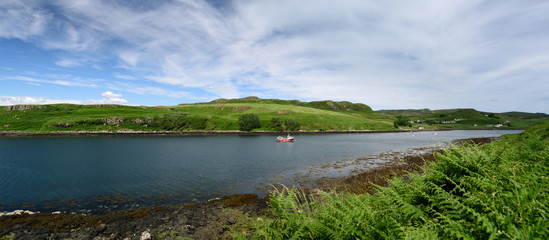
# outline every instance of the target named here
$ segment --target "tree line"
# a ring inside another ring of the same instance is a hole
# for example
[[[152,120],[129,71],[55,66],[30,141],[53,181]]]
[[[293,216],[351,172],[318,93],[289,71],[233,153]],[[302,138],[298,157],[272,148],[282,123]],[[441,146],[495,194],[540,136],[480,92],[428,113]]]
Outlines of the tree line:
[[[300,123],[290,118],[283,120],[279,118],[271,118],[270,122],[269,122],[267,127],[272,130],[277,131],[299,131],[300,127]],[[249,113],[241,116],[238,122],[240,131],[250,131],[254,129],[261,128],[261,124],[258,114]]]

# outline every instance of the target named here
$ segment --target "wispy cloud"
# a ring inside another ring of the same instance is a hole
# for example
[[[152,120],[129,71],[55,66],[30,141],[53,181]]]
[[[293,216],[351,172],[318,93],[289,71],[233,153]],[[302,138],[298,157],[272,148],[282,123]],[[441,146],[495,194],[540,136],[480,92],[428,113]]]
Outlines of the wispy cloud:
[[[29,104],[47,104],[64,103],[81,104],[81,101],[73,100],[60,100],[50,99],[43,97],[18,96],[0,96],[0,105],[4,106],[8,105]]]
[[[87,81],[76,79],[66,80],[68,79],[47,80],[24,76],[15,76],[11,77],[3,77],[6,79],[16,80],[19,81],[28,82],[36,84],[50,84],[66,86],[81,87],[98,87],[95,83]],[[62,78],[66,78],[71,76],[61,76]]]
[[[129,91],[145,94],[193,97],[242,97],[252,93],[281,98],[350,100],[368,104],[376,108],[432,108],[475,107],[485,110],[500,111],[517,109],[540,111],[549,107],[549,101],[533,96],[549,90],[544,78],[549,74],[549,2],[543,1],[463,1],[445,1],[423,0],[410,2],[394,1],[333,1],[315,0],[291,1],[227,1],[222,7],[199,0],[165,1],[154,6],[112,1],[80,1],[62,0],[46,4],[39,1],[9,1],[0,2],[0,38],[16,38],[35,43],[45,48],[66,51],[71,57],[58,59],[57,65],[64,67],[77,67],[79,57],[99,60],[107,58],[114,59],[117,67],[132,74],[113,74],[117,80],[140,81],[141,86]],[[161,85],[173,90],[147,86],[147,82]],[[189,93],[199,88],[202,95]],[[61,84],[65,82],[44,82],[34,83]],[[523,80],[529,84],[516,84]]]
[[[44,97],[20,96],[0,96],[0,105],[3,106],[9,105],[30,104],[39,104],[37,105],[46,104],[56,104],[60,103],[79,104],[127,104],[128,102],[127,100],[122,98],[122,94],[118,94],[108,91],[101,94],[104,98],[98,99],[81,100],[67,99],[52,99]]]

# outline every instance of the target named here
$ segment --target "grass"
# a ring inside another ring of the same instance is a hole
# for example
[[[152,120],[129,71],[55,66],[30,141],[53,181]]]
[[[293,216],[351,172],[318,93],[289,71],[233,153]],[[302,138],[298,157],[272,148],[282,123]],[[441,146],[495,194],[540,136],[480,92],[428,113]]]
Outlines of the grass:
[[[382,110],[377,112],[394,116],[401,115],[407,117],[414,122],[421,121],[421,123],[416,123],[415,125],[421,125],[428,129],[479,129],[494,128],[495,125],[502,124],[506,128],[526,129],[535,125],[549,121],[549,115],[542,113],[506,112],[508,113],[495,113],[481,112],[474,109],[456,109],[434,110],[426,109],[414,110],[411,109],[407,110]]]
[[[315,196],[296,189],[285,188],[272,192],[270,198],[271,214],[249,226],[253,233],[243,237],[258,239],[547,239],[549,235],[549,156],[549,123],[544,123],[519,134],[505,136],[503,140],[482,146],[467,145],[449,150],[437,155],[438,160],[424,168],[422,172],[392,179],[387,187],[378,187],[376,194],[356,194],[332,192],[323,192]]]
[[[7,111],[4,109],[0,110],[0,131],[46,132],[68,130],[85,130],[89,131],[106,130],[116,130],[121,127],[108,124],[99,124],[95,125],[77,124],[78,121],[99,120],[109,118],[119,118],[129,120],[139,118],[143,119],[148,118],[152,118],[157,115],[170,113],[171,111],[164,108],[138,107],[131,106],[111,105],[99,106],[101,105],[83,105],[61,104],[56,104],[52,105],[37,105],[28,109]],[[66,123],[72,124],[70,127],[58,127]],[[143,128],[136,125],[134,126],[128,126],[135,129]],[[126,125],[122,125],[122,129],[131,123],[127,121]]]
[[[549,115],[511,112],[503,114],[493,114],[479,112],[473,109],[432,110],[389,110],[374,112],[366,105],[347,102],[320,101],[314,102],[302,102],[295,100],[261,99],[252,97],[242,99],[218,100],[207,103],[189,104],[184,104],[176,106],[155,107],[109,105],[75,105],[69,104],[35,105],[21,106],[15,109],[8,107],[0,107],[0,131],[14,131],[46,133],[60,131],[150,131],[167,130],[158,124],[150,124],[160,122],[164,119],[186,116],[196,119],[206,119],[205,124],[195,124],[201,128],[197,129],[190,127],[171,128],[180,131],[196,130],[209,131],[216,131],[239,130],[238,118],[244,114],[251,113],[259,115],[262,127],[253,131],[274,131],[268,127],[271,118],[292,119],[300,124],[303,131],[356,130],[395,130],[393,123],[397,115],[403,115],[415,121],[422,120],[424,123],[414,123],[413,129],[420,125],[427,129],[491,129],[487,125],[494,125],[500,123],[507,125],[501,129],[517,128],[524,129],[539,123],[549,121]],[[457,117],[461,120],[455,123],[444,124],[440,121],[454,121]],[[425,124],[426,120],[435,122],[435,124]]]
[[[148,119],[156,121],[166,116],[185,115],[202,116],[207,118],[205,129],[194,129],[210,131],[238,130],[238,118],[245,113],[253,113],[260,116],[262,127],[255,131],[269,131],[268,124],[271,118],[279,118],[283,120],[290,118],[301,123],[301,129],[306,131],[315,130],[383,130],[392,129],[392,118],[387,116],[376,113],[361,105],[341,110],[326,110],[322,107],[306,106],[301,103],[292,106],[291,101],[281,101],[270,100],[265,102],[233,102],[193,104],[165,107],[145,107],[110,105],[99,106],[95,105],[79,105],[63,104],[31,106],[20,110],[0,110],[0,131],[46,132],[65,131],[116,131],[120,130],[153,131],[162,129],[144,121]],[[107,122],[106,119],[122,120],[118,122]],[[367,109],[363,111],[356,111],[352,109]],[[139,123],[134,122],[137,118]]]
[[[293,119],[301,124],[303,130],[361,130],[392,129],[392,119],[386,116],[383,120],[377,119],[381,115],[374,113],[348,112],[343,112],[326,110],[309,107],[270,103],[224,103],[218,104],[183,105],[175,108],[178,111],[187,113],[207,116],[210,120],[210,124],[218,130],[233,130],[238,129],[238,118],[244,113],[253,113],[259,115],[262,127],[257,130],[269,130],[267,126],[271,118]]]

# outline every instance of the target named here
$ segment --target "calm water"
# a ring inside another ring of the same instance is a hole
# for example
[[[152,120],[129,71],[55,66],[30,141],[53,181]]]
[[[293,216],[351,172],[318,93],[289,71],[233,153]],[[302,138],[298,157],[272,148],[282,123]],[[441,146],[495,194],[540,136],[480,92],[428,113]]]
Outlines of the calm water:
[[[261,183],[296,170],[350,158],[356,158],[385,151],[436,145],[457,139],[477,137],[489,137],[521,131],[453,131],[406,133],[296,135],[296,143],[277,143],[274,136],[215,136],[171,137],[78,137],[56,138],[0,138],[0,211],[27,208],[42,210],[49,208],[72,210],[83,208],[128,208],[130,203],[111,201],[113,194],[117,197],[131,198],[133,206],[182,201],[199,201],[226,194],[257,192],[256,187]],[[66,201],[61,205],[54,205],[60,201]]]

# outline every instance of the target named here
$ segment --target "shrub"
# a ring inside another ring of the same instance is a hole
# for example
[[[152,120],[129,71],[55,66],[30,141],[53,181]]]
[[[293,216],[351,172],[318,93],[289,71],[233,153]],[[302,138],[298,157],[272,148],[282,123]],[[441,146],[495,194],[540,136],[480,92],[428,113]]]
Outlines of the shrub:
[[[300,124],[292,119],[286,119],[284,124],[287,131],[298,131],[300,128]]]
[[[159,128],[163,130],[171,131],[194,130],[201,130],[206,128],[206,123],[208,119],[206,117],[198,116],[190,116],[183,114],[172,114],[168,115],[165,115],[161,118],[157,118],[152,122],[150,126]]]
[[[261,126],[261,125],[258,115],[250,113],[249,113],[241,116],[238,121],[239,125],[241,131],[250,131],[253,129],[262,127]]]
[[[400,126],[405,126],[412,127],[412,123],[410,122],[409,118],[401,115],[396,116],[397,119],[394,122],[394,127],[397,128]]]
[[[270,122],[269,127],[270,128],[276,131],[283,131],[283,121],[279,118],[272,118]]]

